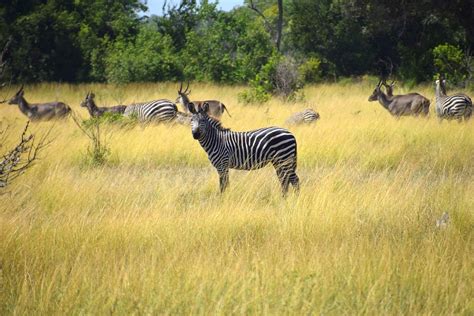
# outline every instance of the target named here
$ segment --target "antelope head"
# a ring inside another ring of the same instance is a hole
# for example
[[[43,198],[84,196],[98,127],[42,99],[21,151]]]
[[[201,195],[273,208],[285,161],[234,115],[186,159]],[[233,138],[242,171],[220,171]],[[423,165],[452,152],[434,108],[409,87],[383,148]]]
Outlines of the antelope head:
[[[23,98],[24,93],[23,86],[24,88],[23,84],[21,87],[15,95],[9,100],[8,104],[19,104],[22,98]]]
[[[190,102],[189,100],[189,96],[191,92],[191,90],[188,91],[189,87],[189,80],[185,89],[183,92],[183,84],[181,81],[180,86],[180,87],[178,91],[178,96],[175,102],[178,103],[180,103],[186,106],[186,104]]]
[[[378,97],[381,92],[380,87],[381,89],[382,81],[383,80],[379,80],[379,81],[376,87],[371,95],[369,96],[368,101],[372,102],[373,101],[377,101],[378,99]]]

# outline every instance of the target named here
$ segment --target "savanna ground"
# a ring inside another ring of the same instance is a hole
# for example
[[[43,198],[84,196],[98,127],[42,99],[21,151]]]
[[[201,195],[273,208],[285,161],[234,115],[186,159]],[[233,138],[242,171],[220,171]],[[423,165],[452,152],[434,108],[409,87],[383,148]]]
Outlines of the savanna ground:
[[[282,200],[279,184],[272,167],[253,172],[233,171],[230,175],[230,187],[224,195],[218,194],[218,178],[205,153],[191,135],[189,127],[178,125],[139,126],[133,127],[108,126],[111,155],[106,166],[96,167],[84,163],[88,141],[71,120],[65,122],[32,124],[32,131],[41,134],[53,125],[54,142],[42,152],[40,161],[8,188],[8,193],[0,195],[0,314],[255,314],[474,314],[474,123],[438,122],[434,114],[434,93],[431,85],[414,88],[432,100],[431,117],[394,119],[377,103],[369,103],[367,99],[375,85],[365,82],[343,85],[321,85],[305,88],[306,101],[289,106],[276,99],[262,106],[242,106],[237,103],[237,94],[244,88],[192,84],[192,98],[218,98],[227,105],[233,118],[223,115],[224,125],[235,130],[246,130],[271,125],[282,125],[290,113],[312,105],[322,116],[315,125],[290,128],[298,140],[298,172],[301,182],[301,193]],[[110,105],[163,98],[176,99],[176,83],[125,86],[45,84],[25,87],[25,98],[30,101],[63,100],[86,119],[89,115],[79,104],[90,89],[94,90],[98,105]],[[11,127],[8,141],[17,141],[26,120],[17,106],[1,105],[0,119]],[[436,229],[435,222],[444,211],[450,213],[450,222],[446,229]]]

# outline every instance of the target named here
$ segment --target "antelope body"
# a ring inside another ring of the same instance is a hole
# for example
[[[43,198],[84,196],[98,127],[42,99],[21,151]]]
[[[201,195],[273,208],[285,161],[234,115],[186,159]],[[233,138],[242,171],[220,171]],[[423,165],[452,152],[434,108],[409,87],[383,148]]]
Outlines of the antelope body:
[[[49,120],[59,118],[63,118],[67,117],[71,110],[69,106],[62,102],[56,102],[42,103],[32,104],[28,103],[24,97],[23,85],[18,92],[9,100],[8,104],[17,104],[21,112],[28,117],[31,121],[40,120]]]
[[[96,105],[94,100],[95,96],[92,92],[89,92],[86,97],[84,101],[79,105],[82,107],[86,107],[91,117],[99,117],[103,115],[105,113],[114,113],[123,114],[125,111],[126,107],[125,105],[121,105],[109,107],[99,107]]]
[[[188,104],[192,103],[194,106],[194,110],[198,111],[203,108],[204,103],[207,103],[206,109],[206,113],[219,121],[225,110],[229,116],[231,116],[226,107],[223,103],[217,100],[192,101],[189,100],[189,95],[192,91],[188,91],[189,83],[184,91],[182,89],[182,82],[178,91],[178,98],[176,99],[176,103],[180,103],[183,108],[185,113],[190,113]]]
[[[392,91],[392,86],[387,92],[389,93],[385,94],[381,89],[382,81],[379,81],[371,96],[370,95],[368,101],[372,102],[378,100],[381,105],[392,115],[397,117],[404,116],[412,115],[417,116],[421,114],[425,116],[429,114],[429,110],[430,102],[427,98],[417,93],[413,93],[404,95],[397,95],[393,96]]]

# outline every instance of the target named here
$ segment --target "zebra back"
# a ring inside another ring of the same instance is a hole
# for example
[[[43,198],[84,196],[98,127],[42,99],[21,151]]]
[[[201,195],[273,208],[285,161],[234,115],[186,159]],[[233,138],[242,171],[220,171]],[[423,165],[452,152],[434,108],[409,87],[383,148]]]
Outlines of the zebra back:
[[[309,108],[299,112],[295,113],[289,117],[286,121],[286,124],[291,125],[295,125],[305,123],[307,124],[312,123],[319,119],[320,117],[319,113],[310,108]]]
[[[124,116],[136,116],[140,122],[152,122],[169,121],[173,120],[176,116],[178,110],[176,105],[172,101],[164,99],[157,100],[129,105],[125,108]]]

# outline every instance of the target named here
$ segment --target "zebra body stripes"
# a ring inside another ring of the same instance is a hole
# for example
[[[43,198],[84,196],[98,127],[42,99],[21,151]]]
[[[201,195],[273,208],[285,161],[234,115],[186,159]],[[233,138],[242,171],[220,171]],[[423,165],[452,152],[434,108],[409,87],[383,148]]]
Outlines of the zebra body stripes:
[[[472,101],[468,95],[462,94],[458,94],[450,96],[446,96],[445,80],[436,80],[436,112],[439,118],[454,119],[460,120],[464,119],[467,120],[471,117],[472,113]]]
[[[129,105],[125,108],[124,116],[132,116],[136,115],[140,122],[154,122],[169,121],[173,120],[176,116],[178,110],[176,105],[172,101],[164,99],[159,99],[161,100],[157,100]]]
[[[295,172],[297,165],[297,145],[295,137],[288,131],[282,128],[276,127],[271,127],[245,132],[234,132],[228,129],[222,127],[220,122],[208,116],[206,112],[207,102],[197,113],[192,103],[188,109],[193,115],[191,121],[192,131],[193,137],[199,141],[201,146],[206,152],[211,163],[217,170],[220,180],[220,189],[222,193],[228,185],[228,177],[229,169],[250,170],[259,169],[270,163],[274,166],[281,184],[283,195],[286,195],[290,182],[297,191],[299,190],[299,179]]]
[[[317,112],[310,108],[308,108],[300,112],[295,113],[288,118],[285,123],[289,125],[308,124],[315,122],[316,120],[320,119],[320,116]]]

